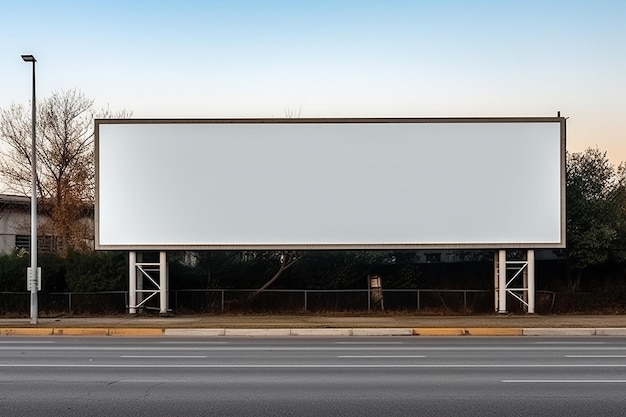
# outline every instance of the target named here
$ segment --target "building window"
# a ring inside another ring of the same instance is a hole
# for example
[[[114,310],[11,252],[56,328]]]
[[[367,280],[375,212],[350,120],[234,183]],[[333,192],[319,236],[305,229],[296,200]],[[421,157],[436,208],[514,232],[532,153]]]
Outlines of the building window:
[[[16,235],[15,238],[15,247],[18,249],[22,249],[28,252],[30,251],[30,235]]]
[[[63,249],[62,239],[54,236],[38,236],[38,253],[53,253],[59,251]],[[15,240],[15,247],[18,249],[22,249],[30,253],[30,235],[16,235]]]

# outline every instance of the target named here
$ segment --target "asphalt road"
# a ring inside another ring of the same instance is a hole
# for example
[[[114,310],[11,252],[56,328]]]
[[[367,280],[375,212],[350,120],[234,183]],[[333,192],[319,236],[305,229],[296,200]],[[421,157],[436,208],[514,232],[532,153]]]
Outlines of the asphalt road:
[[[435,338],[416,337],[372,338],[175,338],[53,337],[0,337],[0,416],[263,416],[437,416],[441,415],[508,416],[623,416],[626,412],[626,338],[449,337]]]

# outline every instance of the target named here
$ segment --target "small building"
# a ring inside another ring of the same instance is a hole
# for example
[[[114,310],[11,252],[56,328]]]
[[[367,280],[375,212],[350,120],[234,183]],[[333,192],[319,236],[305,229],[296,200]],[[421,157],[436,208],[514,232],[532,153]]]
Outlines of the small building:
[[[27,251],[30,246],[30,197],[0,194],[0,253],[6,254],[11,252],[17,248],[22,248]]]
[[[0,254],[7,254],[17,249],[22,249],[26,251],[30,251],[31,209],[30,205],[31,201],[30,197],[5,194],[0,194]],[[42,233],[41,225],[50,220],[50,216],[38,206],[38,238],[37,240],[38,252],[43,253],[58,252],[63,250],[63,240],[58,236]],[[85,229],[93,231],[93,207],[91,205],[84,210],[81,218],[81,222],[85,223]],[[87,245],[93,248],[93,236],[86,236],[85,239]]]

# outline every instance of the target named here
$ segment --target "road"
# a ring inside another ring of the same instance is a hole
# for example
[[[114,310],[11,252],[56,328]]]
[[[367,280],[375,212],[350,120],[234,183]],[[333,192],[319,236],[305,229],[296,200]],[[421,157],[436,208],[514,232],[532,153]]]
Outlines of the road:
[[[345,338],[216,338],[16,337],[0,337],[0,415],[5,416],[210,416],[437,416],[441,415],[508,416],[548,415],[553,416],[623,416],[626,409],[626,338],[443,337]]]

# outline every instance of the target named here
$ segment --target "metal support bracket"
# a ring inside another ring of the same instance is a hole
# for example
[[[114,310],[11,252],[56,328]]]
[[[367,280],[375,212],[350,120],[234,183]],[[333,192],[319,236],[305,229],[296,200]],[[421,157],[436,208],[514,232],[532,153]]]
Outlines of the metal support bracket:
[[[507,314],[507,295],[508,295],[519,301],[524,307],[525,311],[530,314],[535,313],[535,267],[534,250],[526,250],[526,260],[507,260],[506,254],[506,250],[499,250],[494,257],[495,311],[501,314]]]
[[[131,251],[129,255],[129,313],[134,314],[140,309],[158,309],[161,314],[166,314],[170,311],[168,307],[168,281],[166,252],[159,252],[159,262],[143,262],[143,253],[139,253]],[[154,303],[149,302],[158,295],[158,306],[154,306]]]

